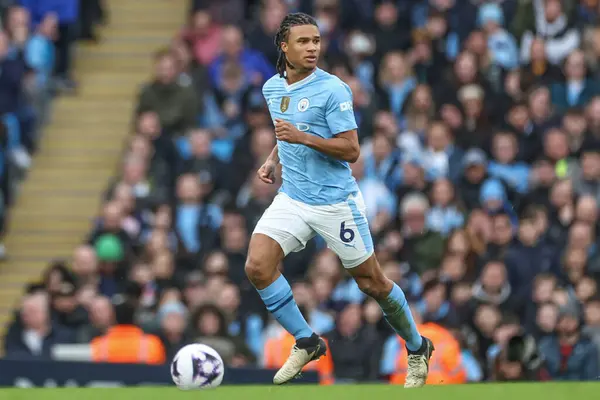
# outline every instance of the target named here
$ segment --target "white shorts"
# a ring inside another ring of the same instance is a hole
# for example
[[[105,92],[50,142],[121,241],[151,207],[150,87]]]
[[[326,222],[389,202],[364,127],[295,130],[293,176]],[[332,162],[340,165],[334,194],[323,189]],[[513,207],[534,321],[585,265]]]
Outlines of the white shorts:
[[[280,192],[260,219],[253,233],[262,233],[279,243],[285,255],[303,250],[308,241],[317,234],[325,240],[329,248],[336,253],[341,260],[345,268],[352,268],[364,263],[373,253],[373,244],[366,216],[366,207],[361,193],[349,196],[345,202],[329,205],[318,206],[310,205],[294,200],[284,193]]]

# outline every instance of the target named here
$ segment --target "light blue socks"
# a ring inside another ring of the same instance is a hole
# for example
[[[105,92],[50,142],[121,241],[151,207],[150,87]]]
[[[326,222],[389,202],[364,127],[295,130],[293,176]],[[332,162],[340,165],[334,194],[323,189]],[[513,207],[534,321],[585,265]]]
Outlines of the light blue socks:
[[[267,309],[288,332],[294,336],[296,340],[309,337],[313,334],[313,330],[309,326],[299,309],[294,299],[290,285],[282,274],[273,283],[264,289],[258,291]]]
[[[418,331],[409,307],[405,295],[398,285],[394,284],[393,288],[386,299],[378,302],[382,310],[387,321],[397,334],[405,340],[407,348],[411,351],[416,351],[420,349],[422,344],[422,337]]]

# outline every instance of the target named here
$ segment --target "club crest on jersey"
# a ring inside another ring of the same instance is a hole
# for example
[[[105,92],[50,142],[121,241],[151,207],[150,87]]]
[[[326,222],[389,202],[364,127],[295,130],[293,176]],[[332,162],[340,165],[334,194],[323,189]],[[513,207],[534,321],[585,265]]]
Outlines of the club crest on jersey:
[[[289,106],[290,101],[290,97],[286,96],[285,96],[281,98],[280,108],[281,112],[286,112]]]
[[[299,112],[305,112],[308,108],[310,104],[308,99],[307,98],[303,98],[298,102],[298,106],[297,107]]]

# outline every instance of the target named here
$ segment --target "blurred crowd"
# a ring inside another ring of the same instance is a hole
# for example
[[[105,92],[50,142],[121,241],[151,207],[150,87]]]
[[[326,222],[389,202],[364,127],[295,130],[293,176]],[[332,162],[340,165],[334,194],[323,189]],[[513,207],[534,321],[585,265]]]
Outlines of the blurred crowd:
[[[50,118],[52,99],[61,94],[73,94],[77,88],[72,76],[72,64],[74,44],[79,39],[95,39],[94,31],[97,24],[103,21],[104,15],[99,0],[0,0],[0,237],[9,221],[9,208],[13,204],[19,185],[31,165],[31,159],[37,149],[39,138]],[[7,256],[4,246],[0,241],[0,260]]]
[[[351,167],[364,195],[377,256],[386,274],[404,289],[422,332],[433,339],[437,349],[432,360],[430,382],[460,383],[490,380],[591,380],[600,376],[599,212],[600,190],[600,5],[598,0],[262,0],[193,0],[188,25],[174,37],[169,47],[155,53],[155,76],[141,90],[120,172],[111,183],[91,233],[69,261],[52,263],[42,284],[32,284],[5,341],[7,357],[49,357],[52,343],[94,343],[127,332],[161,338],[163,355],[154,361],[168,360],[187,342],[203,342],[216,348],[230,366],[279,367],[294,342],[270,316],[243,272],[247,245],[254,226],[277,192],[277,186],[260,183],[255,172],[275,145],[273,128],[260,87],[274,72],[277,50],[272,40],[282,18],[291,11],[304,11],[316,17],[322,36],[320,67],[340,77],[351,87],[362,146],[361,158]],[[328,339],[328,358],[314,365],[326,383],[377,380],[402,381],[406,360],[403,343],[389,330],[376,303],[367,299],[343,270],[337,257],[317,238],[304,251],[287,256],[280,267],[292,285],[299,306],[315,331]]]

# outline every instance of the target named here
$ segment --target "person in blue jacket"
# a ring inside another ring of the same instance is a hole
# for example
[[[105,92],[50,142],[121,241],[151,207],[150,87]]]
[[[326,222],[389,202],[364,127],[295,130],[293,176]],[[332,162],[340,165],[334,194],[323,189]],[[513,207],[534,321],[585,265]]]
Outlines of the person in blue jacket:
[[[72,79],[71,75],[72,65],[72,49],[76,36],[75,31],[78,23],[79,9],[80,4],[79,0],[20,0],[20,4],[29,10],[33,27],[37,27],[44,19],[48,14],[53,13],[57,15],[58,19],[58,35],[54,42],[56,51],[55,75],[59,79],[59,83],[66,89],[74,89],[75,83]]]
[[[275,74],[275,67],[271,65],[263,54],[244,46],[242,31],[237,26],[227,26],[222,33],[222,52],[209,66],[209,77],[213,87],[218,87],[222,80],[226,65],[233,63],[237,64],[241,67],[247,80],[246,84],[251,84],[257,86],[262,86],[266,80]]]
[[[524,194],[528,192],[529,186],[530,168],[527,164],[515,160],[519,152],[518,142],[516,136],[510,132],[497,132],[493,138],[492,151],[494,158],[488,165],[488,174],[492,177],[497,178],[503,181],[513,190],[520,194]]]
[[[507,70],[511,70],[517,68],[519,63],[519,56],[518,47],[515,38],[503,27],[505,20],[503,11],[499,4],[491,3],[481,5],[478,11],[478,23],[484,29],[487,34],[487,41],[488,47],[492,55],[492,62],[497,65]]]
[[[597,380],[600,375],[598,356],[598,350],[590,338],[581,333],[582,314],[577,304],[569,303],[560,309],[555,335],[544,337],[539,344],[540,353],[544,356],[546,366],[552,380],[573,381],[582,381]]]

